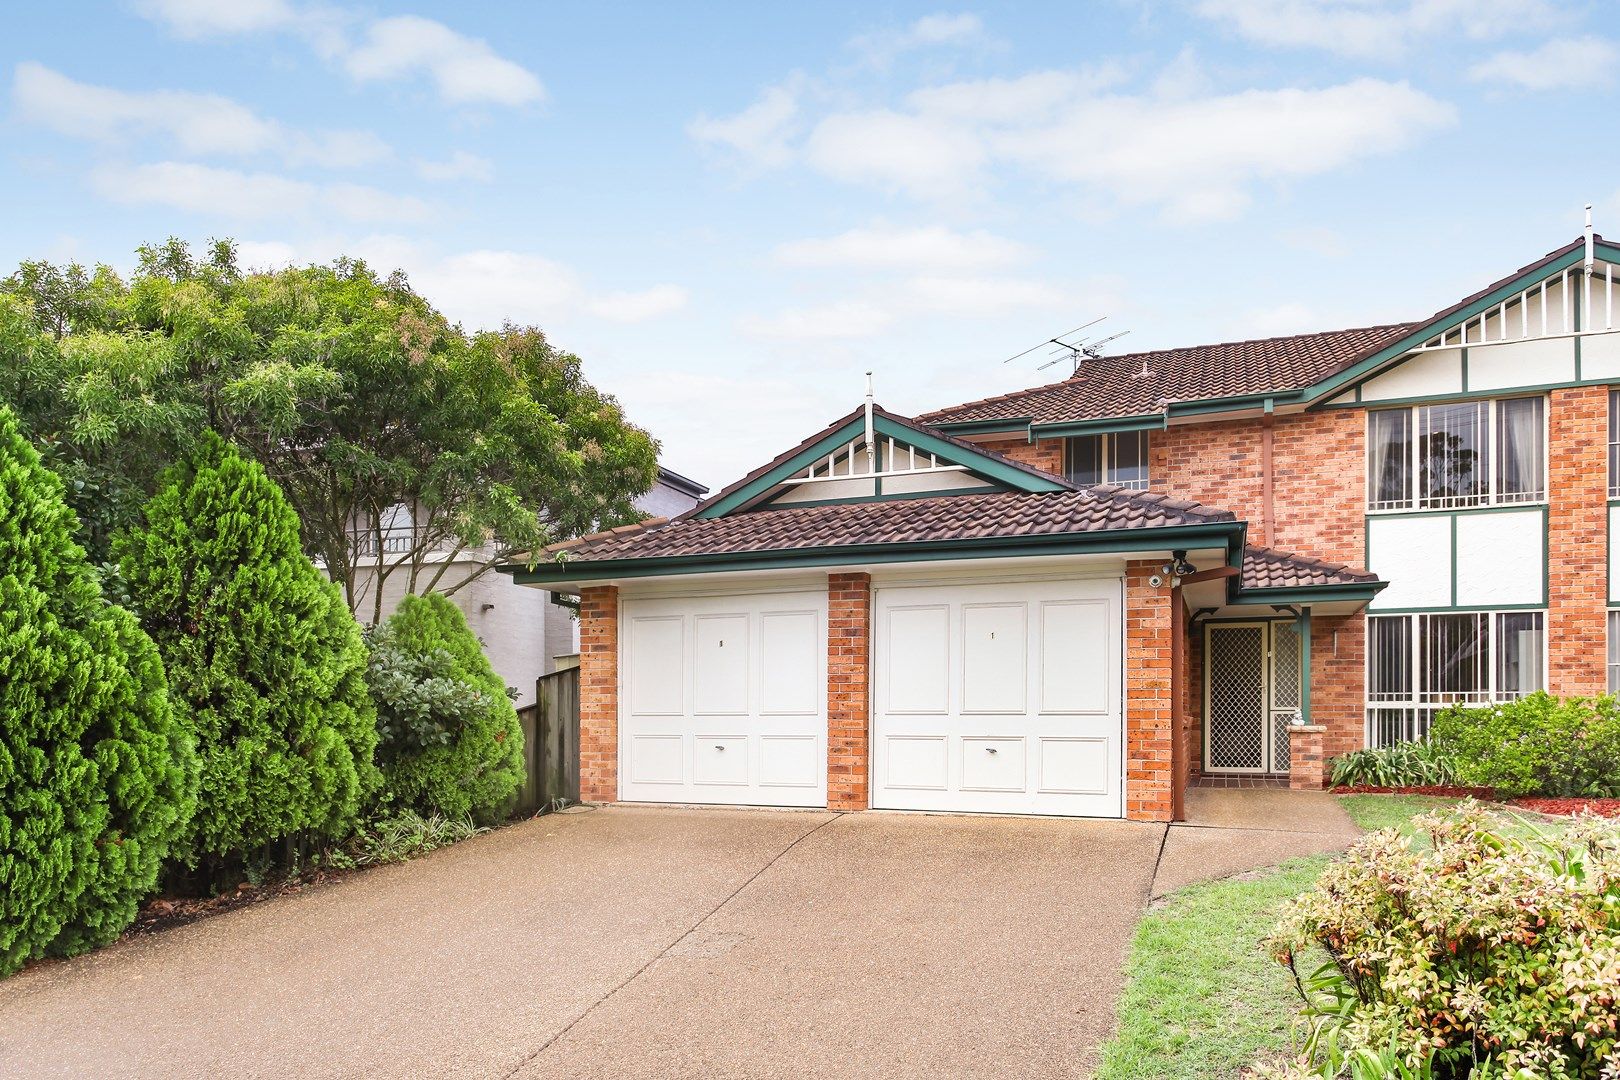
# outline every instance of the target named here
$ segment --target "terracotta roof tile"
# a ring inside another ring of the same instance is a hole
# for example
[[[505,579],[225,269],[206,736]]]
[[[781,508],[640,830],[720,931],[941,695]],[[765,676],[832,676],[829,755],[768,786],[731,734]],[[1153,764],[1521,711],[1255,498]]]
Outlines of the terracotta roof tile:
[[[1232,513],[1153,493],[1102,486],[1089,489],[1045,493],[997,492],[886,501],[766,509],[715,518],[686,518],[629,533],[611,533],[571,543],[566,551],[569,562],[802,550],[880,544],[1003,538],[1103,532],[1234,521]]]
[[[1379,581],[1377,575],[1361,568],[1288,553],[1268,548],[1250,546],[1245,548],[1239,586],[1244,589],[1268,589],[1370,583]]]

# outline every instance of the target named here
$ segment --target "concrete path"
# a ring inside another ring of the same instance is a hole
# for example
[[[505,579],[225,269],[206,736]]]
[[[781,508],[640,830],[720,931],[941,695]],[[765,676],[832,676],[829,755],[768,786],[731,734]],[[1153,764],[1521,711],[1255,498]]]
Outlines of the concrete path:
[[[1233,828],[1182,829],[1123,822],[612,807],[529,821],[405,863],[0,980],[0,1076],[283,1076],[764,1077],[814,1074],[1086,1076],[1110,1030],[1129,933],[1161,882],[1255,858],[1255,833]]]
[[[1334,797],[1324,792],[1295,791],[1283,788],[1233,789],[1190,789],[1187,793],[1187,821],[1170,825],[1151,891],[1155,900],[1191,882],[1223,878],[1305,855],[1346,850],[1362,835]]]

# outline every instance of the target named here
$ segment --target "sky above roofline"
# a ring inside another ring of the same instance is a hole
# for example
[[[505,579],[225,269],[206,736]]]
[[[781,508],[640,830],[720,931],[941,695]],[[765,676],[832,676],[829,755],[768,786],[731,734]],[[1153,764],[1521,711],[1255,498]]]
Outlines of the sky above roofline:
[[[1609,4],[1514,0],[1147,0],[1000,9],[909,4],[614,6],[305,3],[300,0],[132,0],[85,9],[30,5],[12,11],[0,57],[0,191],[9,209],[0,265],[38,257],[131,266],[135,245],[164,238],[236,237],[247,264],[273,266],[350,254],[407,274],[430,299],[469,327],[532,322],[585,358],[588,374],[664,442],[664,464],[716,490],[859,402],[869,368],[890,408],[914,413],[1049,382],[1065,373],[1039,352],[1007,365],[1002,359],[1101,314],[1121,353],[1423,318],[1571,238],[1589,201],[1600,228],[1620,235],[1620,151],[1612,138],[1620,17]]]

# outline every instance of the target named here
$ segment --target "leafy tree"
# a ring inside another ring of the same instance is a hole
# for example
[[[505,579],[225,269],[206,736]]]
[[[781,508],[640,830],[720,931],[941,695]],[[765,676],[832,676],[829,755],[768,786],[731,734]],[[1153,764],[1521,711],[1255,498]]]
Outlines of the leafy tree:
[[[323,561],[353,609],[381,619],[383,582],[403,576],[405,592],[454,592],[508,558],[556,539],[639,518],[631,500],[653,486],[657,445],[584,377],[581,359],[552,346],[538,329],[514,327],[471,335],[446,320],[397,272],[384,278],[354,259],[267,273],[242,273],[230,242],[215,242],[201,259],[175,240],[141,249],[139,266],[127,285],[110,272],[27,264],[0,289],[1,350],[30,355],[27,377],[0,380],[0,398],[15,402],[33,439],[59,443],[62,474],[95,490],[153,491],[158,468],[190,452],[203,428],[217,430],[264,465],[300,514],[305,550]],[[86,497],[80,508],[113,506],[111,529],[122,523],[122,504]]]
[[[378,756],[389,796],[415,811],[484,822],[497,820],[509,811],[525,776],[522,733],[514,706],[459,609],[447,597],[436,594],[405,597],[394,615],[370,632],[371,656],[366,677],[377,706]]]
[[[277,841],[342,836],[356,819],[363,798],[376,784],[374,714],[364,684],[365,651],[360,631],[336,590],[299,548],[297,517],[266,472],[212,433],[204,436],[195,460],[174,470],[145,509],[145,523],[116,544],[124,578],[167,667],[172,700],[197,733],[202,778],[198,809],[186,838],[187,860],[221,871],[246,860],[271,858]]]
[[[57,478],[44,468],[7,408],[0,411],[0,722],[0,974],[48,951],[71,955],[110,941],[134,920],[138,903],[154,887],[162,860],[193,811],[197,764],[188,732],[172,713],[158,651],[128,612],[104,603],[83,552],[72,540],[74,521]]]

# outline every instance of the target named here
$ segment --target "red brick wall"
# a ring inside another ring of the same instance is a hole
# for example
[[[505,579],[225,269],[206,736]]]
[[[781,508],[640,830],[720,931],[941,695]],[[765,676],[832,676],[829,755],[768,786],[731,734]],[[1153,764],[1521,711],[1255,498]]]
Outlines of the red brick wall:
[[[1364,696],[1366,624],[1365,615],[1359,614],[1336,617],[1313,615],[1311,630],[1311,721],[1326,728],[1322,738],[1324,751],[1330,758],[1364,746],[1365,719]]]
[[[828,807],[837,810],[866,810],[869,804],[869,766],[868,705],[869,701],[871,581],[867,573],[832,573],[828,579],[828,628],[827,633]]]
[[[618,589],[614,585],[582,589],[580,601],[580,775],[581,799],[587,802],[612,802],[618,799]]]
[[[1125,583],[1125,817],[1135,820],[1170,821],[1173,805],[1172,746],[1172,698],[1176,681],[1172,675],[1171,618],[1172,590],[1166,586],[1151,588],[1146,579],[1158,571],[1158,561],[1133,561],[1127,564]]]
[[[985,448],[1001,454],[1029,466],[1060,476],[1064,470],[1064,442],[1060,439],[1049,439],[1031,444],[1026,437],[982,443]]]
[[[1551,391],[1549,398],[1549,522],[1547,638],[1548,644],[1549,691],[1560,696],[1588,696],[1606,692],[1605,629],[1607,589],[1607,441],[1608,387],[1581,387]]]

